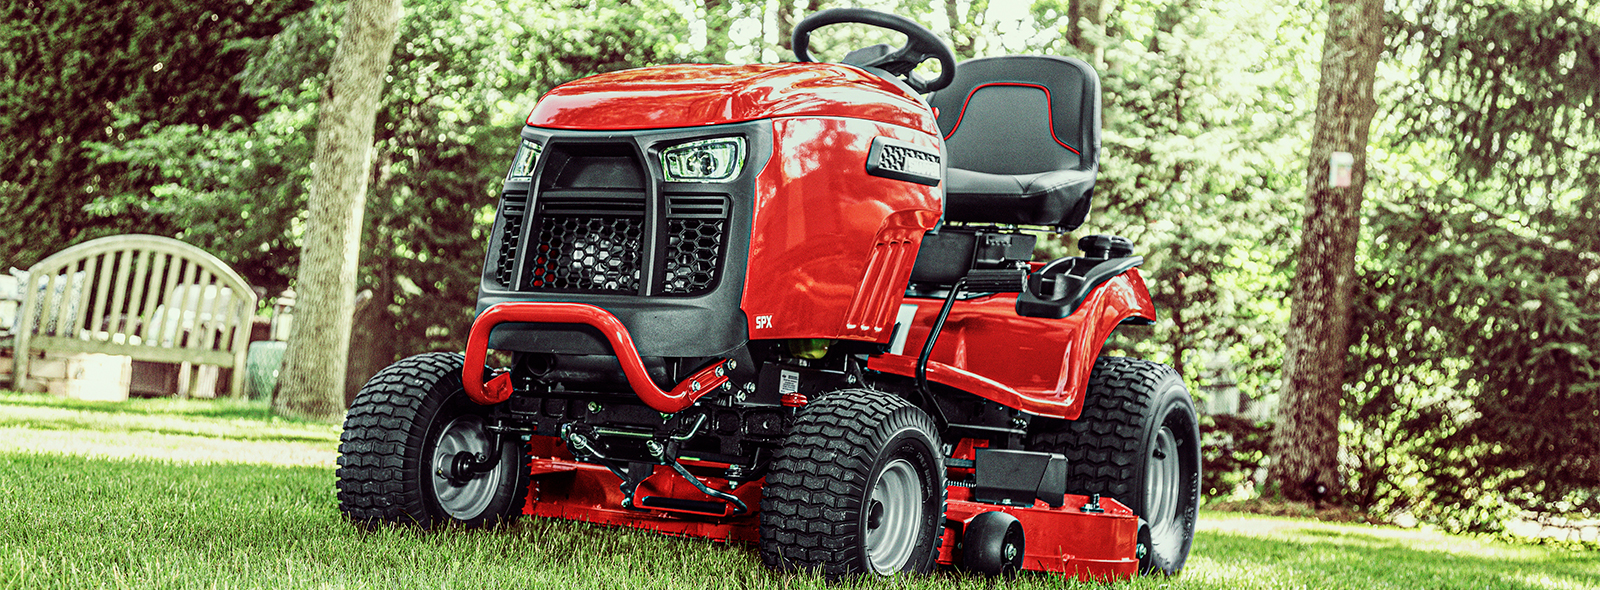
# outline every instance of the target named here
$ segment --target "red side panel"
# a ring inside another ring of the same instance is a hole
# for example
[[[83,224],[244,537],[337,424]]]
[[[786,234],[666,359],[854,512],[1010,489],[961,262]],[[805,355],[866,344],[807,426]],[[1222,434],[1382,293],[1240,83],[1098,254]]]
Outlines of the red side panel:
[[[831,118],[778,119],[774,123],[775,149],[786,157],[773,159],[758,179],[750,255],[741,308],[748,314],[751,339],[814,338],[890,341],[893,323],[923,232],[935,226],[942,208],[942,191],[936,187],[868,175],[865,168],[872,140],[880,135],[911,142],[942,154],[942,144],[936,136],[903,127],[853,119]]]
[[[850,66],[817,62],[744,66],[694,65],[659,66],[606,73],[563,84],[542,97],[528,117],[527,125],[551,128],[609,130],[693,127],[787,117],[845,117],[874,121],[938,134],[937,123],[930,109],[916,96],[879,77]]]
[[[1154,307],[1138,269],[1133,269],[1095,288],[1074,314],[1064,319],[1024,318],[1015,313],[1015,296],[993,296],[956,302],[930,357],[929,379],[1035,415],[1075,420],[1081,412],[1082,398],[1096,357],[1113,329],[1129,316],[1155,320]],[[868,369],[904,376],[913,376],[915,363],[943,301],[906,298],[905,303],[918,305],[902,355],[879,355],[869,359]]]

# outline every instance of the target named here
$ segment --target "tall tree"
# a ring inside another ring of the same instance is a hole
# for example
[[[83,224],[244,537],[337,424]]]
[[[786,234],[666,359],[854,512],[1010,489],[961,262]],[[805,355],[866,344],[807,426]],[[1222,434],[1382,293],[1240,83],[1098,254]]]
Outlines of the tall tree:
[[[1359,234],[1362,193],[1366,179],[1366,155],[1371,125],[1377,106],[1374,96],[1375,67],[1384,47],[1384,13],[1382,0],[1331,0],[1321,64],[1321,77],[1307,173],[1307,194],[1286,344],[1283,391],[1273,443],[1273,460],[1269,470],[1269,485],[1274,484],[1289,500],[1312,501],[1340,490],[1338,425],[1348,351],[1355,255]],[[1355,156],[1349,186],[1332,186],[1329,176],[1331,153],[1344,151]]]
[[[303,251],[297,283],[298,296],[296,318],[285,355],[284,368],[273,403],[275,410],[288,415],[323,419],[336,417],[344,411],[344,386],[354,304],[360,238],[367,186],[371,173],[371,159],[376,115],[403,8],[400,0],[352,0],[345,15],[342,33],[329,70],[329,80],[320,104],[315,162]]]

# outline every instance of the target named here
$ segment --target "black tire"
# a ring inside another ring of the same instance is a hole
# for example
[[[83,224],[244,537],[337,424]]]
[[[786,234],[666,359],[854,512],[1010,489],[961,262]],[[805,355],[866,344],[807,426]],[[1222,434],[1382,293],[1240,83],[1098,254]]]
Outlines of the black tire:
[[[401,524],[430,528],[451,524],[469,528],[508,523],[520,515],[530,482],[527,455],[518,437],[501,437],[498,462],[487,473],[457,473],[453,458],[461,453],[486,454],[491,443],[482,426],[488,409],[468,399],[462,385],[463,356],[455,353],[429,353],[406,358],[382,370],[364,385],[347,414],[339,450],[337,488],[341,512],[362,525]]]
[[[979,514],[966,524],[962,536],[961,548],[962,568],[972,572],[992,576],[1010,576],[1021,570],[1025,551],[1025,540],[1022,525],[1016,517],[1004,512],[992,511]]]
[[[818,571],[831,580],[862,574],[927,573],[933,568],[943,531],[946,495],[943,460],[932,420],[920,409],[889,393],[857,389],[831,393],[807,405],[797,418],[766,479],[761,506],[760,553],[765,564],[776,569]]]
[[[1193,403],[1179,375],[1171,368],[1155,362],[1123,357],[1102,357],[1096,360],[1080,417],[1074,421],[1037,420],[1029,443],[1032,450],[1063,453],[1068,459],[1067,492],[1079,494],[1099,494],[1126,504],[1150,526],[1149,548],[1140,557],[1140,573],[1176,574],[1182,569],[1192,546],[1199,502],[1201,471],[1198,423]]]

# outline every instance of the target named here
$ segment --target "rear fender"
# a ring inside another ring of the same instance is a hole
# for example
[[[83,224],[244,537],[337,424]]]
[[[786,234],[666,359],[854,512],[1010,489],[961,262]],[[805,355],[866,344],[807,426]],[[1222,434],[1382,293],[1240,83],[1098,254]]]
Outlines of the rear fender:
[[[1129,269],[1094,288],[1075,312],[1065,318],[1055,319],[1017,316],[1014,296],[992,295],[956,302],[928,363],[928,379],[1034,415],[1062,419],[1076,419],[1081,413],[1083,396],[1095,361],[1113,330],[1123,323],[1147,323],[1155,319],[1154,305],[1138,269]],[[943,301],[925,298],[906,298],[907,303],[917,307],[907,330],[901,354],[880,354],[869,358],[868,369],[913,378],[917,358]]]
[[[1146,325],[1154,322],[1156,318],[1154,304],[1140,272],[1135,267],[1099,286],[1089,296],[1073,316],[1084,315],[1081,326],[1075,335],[1076,342],[1067,349],[1062,368],[1063,382],[1061,391],[1076,400],[1061,418],[1075,419],[1081,414],[1082,402],[1095,361],[1115,329],[1124,324]]]

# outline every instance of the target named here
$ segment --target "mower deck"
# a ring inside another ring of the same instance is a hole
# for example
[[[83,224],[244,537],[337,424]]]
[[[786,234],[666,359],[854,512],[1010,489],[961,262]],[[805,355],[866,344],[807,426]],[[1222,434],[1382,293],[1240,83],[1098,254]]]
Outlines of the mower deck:
[[[622,490],[622,480],[605,467],[574,461],[556,438],[535,436],[530,442],[531,487],[524,515],[636,528],[677,536],[698,537],[716,541],[758,543],[762,480],[748,481],[734,487],[723,477],[696,476],[706,487],[738,497],[751,511],[737,514],[734,505],[705,494],[669,467],[655,465],[653,474],[640,484],[633,499],[647,507],[636,509],[623,508],[628,499]],[[1067,494],[1061,507],[1054,509],[1040,500],[1029,506],[975,502],[971,488],[961,485],[947,485],[946,526],[936,562],[959,567],[962,526],[983,512],[1003,511],[1022,522],[1026,537],[1023,565],[1024,570],[1058,573],[1088,582],[1128,578],[1137,574],[1138,560],[1135,552],[1139,522],[1130,509],[1114,500]],[[727,469],[727,464],[684,460],[685,468]]]

